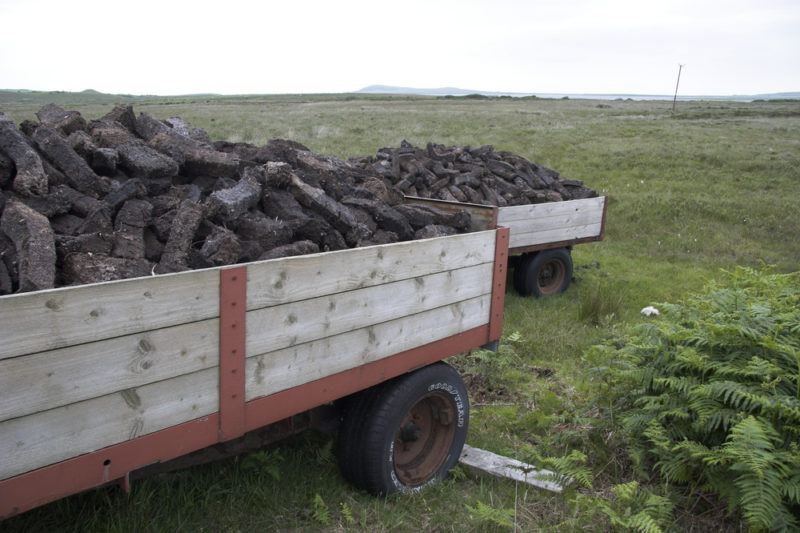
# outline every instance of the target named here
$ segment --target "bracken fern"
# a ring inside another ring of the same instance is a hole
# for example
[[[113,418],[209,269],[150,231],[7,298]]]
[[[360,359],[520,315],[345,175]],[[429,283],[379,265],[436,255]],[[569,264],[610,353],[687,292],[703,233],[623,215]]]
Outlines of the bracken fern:
[[[627,394],[633,399],[623,421],[633,443],[632,457],[652,466],[669,482],[686,484],[699,492],[714,491],[727,501],[732,509],[738,510],[753,530],[783,530],[800,528],[800,448],[797,441],[800,436],[800,273],[780,275],[741,267],[681,305],[661,304],[662,318],[640,326],[621,344],[596,348],[618,363],[616,374],[619,382],[628,384]]]

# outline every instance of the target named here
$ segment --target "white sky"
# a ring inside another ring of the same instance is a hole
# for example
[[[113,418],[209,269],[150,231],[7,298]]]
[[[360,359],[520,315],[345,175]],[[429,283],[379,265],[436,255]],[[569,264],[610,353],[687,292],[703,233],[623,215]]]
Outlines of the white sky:
[[[681,79],[681,94],[749,94],[800,90],[800,0],[542,0],[378,1],[358,0],[247,2],[241,0],[187,1],[153,0],[0,0],[0,88],[77,91],[90,88],[104,92],[141,94],[346,92],[372,84],[430,87],[450,86],[487,91],[668,94],[673,90],[679,62],[687,64]]]

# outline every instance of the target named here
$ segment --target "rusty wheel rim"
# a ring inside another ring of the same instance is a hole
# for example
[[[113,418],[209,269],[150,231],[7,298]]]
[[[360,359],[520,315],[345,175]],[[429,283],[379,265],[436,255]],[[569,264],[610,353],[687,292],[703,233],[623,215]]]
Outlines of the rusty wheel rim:
[[[542,295],[548,295],[557,293],[562,286],[566,275],[566,268],[563,262],[558,259],[551,259],[543,263],[539,271],[537,278],[537,284],[539,291]]]
[[[446,461],[454,439],[456,428],[456,412],[455,407],[442,392],[436,392],[423,397],[407,413],[395,434],[393,459],[395,472],[398,478],[404,485],[412,487],[423,484],[432,478]]]

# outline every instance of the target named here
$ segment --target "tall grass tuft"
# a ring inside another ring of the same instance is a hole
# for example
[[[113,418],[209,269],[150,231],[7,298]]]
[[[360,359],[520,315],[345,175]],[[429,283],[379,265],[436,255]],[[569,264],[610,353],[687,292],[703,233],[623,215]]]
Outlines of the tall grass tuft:
[[[580,299],[580,305],[578,309],[578,319],[596,326],[608,324],[618,319],[622,310],[625,299],[624,293],[615,286],[597,281],[593,281],[582,291]]]

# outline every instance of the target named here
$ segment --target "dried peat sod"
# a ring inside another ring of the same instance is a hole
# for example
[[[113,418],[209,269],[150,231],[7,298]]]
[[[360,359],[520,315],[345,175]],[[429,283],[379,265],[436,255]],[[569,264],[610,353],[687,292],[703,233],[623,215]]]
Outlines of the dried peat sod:
[[[447,212],[426,206],[404,204],[404,195],[501,206],[584,198],[597,195],[578,181],[562,179],[557,173],[511,153],[496,151],[490,146],[476,148],[429,145],[423,150],[404,143],[397,149],[382,148],[376,156],[346,161],[317,154],[293,141],[275,139],[260,147],[245,143],[212,142],[207,133],[176,118],[160,121],[145,113],[135,114],[131,106],[118,106],[99,120],[86,120],[80,113],[49,104],[37,112],[38,121],[25,121],[18,126],[0,112],[0,295],[112,280],[461,233],[470,230],[470,215],[465,211]]]

